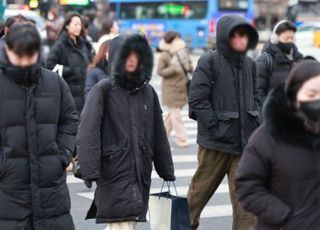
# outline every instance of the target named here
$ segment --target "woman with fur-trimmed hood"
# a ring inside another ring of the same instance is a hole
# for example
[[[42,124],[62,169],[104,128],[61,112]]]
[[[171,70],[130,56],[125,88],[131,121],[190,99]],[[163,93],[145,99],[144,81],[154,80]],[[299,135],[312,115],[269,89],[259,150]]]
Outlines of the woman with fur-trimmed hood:
[[[184,125],[181,114],[181,108],[187,104],[187,90],[188,74],[194,70],[188,53],[185,47],[185,43],[178,32],[170,31],[164,35],[164,38],[160,42],[159,47],[162,52],[159,60],[157,72],[163,78],[162,85],[162,101],[164,105],[168,107],[168,114],[165,119],[165,125],[168,137],[173,129],[175,131],[176,139],[176,145],[179,147],[188,147],[187,138],[187,131]]]
[[[320,174],[320,63],[313,61],[304,61],[295,66],[290,73],[286,85],[280,85],[272,90],[267,99],[264,110],[265,122],[252,136],[244,152],[239,165],[236,180],[238,198],[243,207],[257,216],[256,230],[288,230],[297,229],[301,230],[314,229],[319,229],[320,223],[319,198],[320,194],[319,180]]]
[[[77,139],[78,156],[83,179],[98,182],[93,203],[86,218],[96,218],[96,223],[108,223],[108,229],[134,229],[137,222],[145,222],[151,182],[152,162],[160,177],[167,181],[175,181],[173,162],[170,149],[163,121],[161,109],[156,92],[149,83],[151,77],[153,65],[153,56],[152,51],[145,37],[137,35],[118,36],[111,41],[109,51],[109,68],[111,64],[111,74],[110,78],[102,80],[94,86],[88,95],[81,118]]]

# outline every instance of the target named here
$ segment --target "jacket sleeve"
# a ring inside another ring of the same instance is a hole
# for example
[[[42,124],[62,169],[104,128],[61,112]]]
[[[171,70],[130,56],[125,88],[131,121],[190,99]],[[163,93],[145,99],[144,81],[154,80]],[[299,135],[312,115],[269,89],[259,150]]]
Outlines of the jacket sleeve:
[[[153,89],[154,97],[154,142],[153,146],[154,150],[154,163],[155,169],[159,176],[166,181],[175,181],[174,168],[171,151],[163,121],[162,112],[158,98],[156,93]]]
[[[204,124],[209,129],[215,126],[217,121],[215,117],[213,109],[211,105],[210,98],[212,98],[213,82],[213,78],[211,68],[212,70],[213,61],[210,53],[207,53],[200,57],[197,65],[193,75],[189,91],[189,103],[190,111],[196,116],[197,120]]]
[[[253,75],[252,78],[253,76],[253,84],[254,98],[255,108],[259,111],[261,111],[261,96],[258,88],[257,81],[257,67],[256,63],[252,60]]]
[[[58,127],[57,142],[60,149],[67,150],[74,154],[75,148],[75,138],[79,122],[78,116],[74,101],[68,86],[64,80],[59,76],[59,81],[61,96],[61,100],[60,113]]]
[[[250,140],[248,145],[244,151],[243,155],[239,164],[235,181],[238,198],[241,204],[247,211],[251,212],[264,222],[271,225],[283,225],[291,212],[290,207],[277,197],[270,192],[268,188],[268,183],[272,174],[271,167],[271,157],[272,145],[266,136],[265,131],[264,133],[260,127],[253,135]]]
[[[86,98],[89,92],[98,81],[97,78],[95,70],[94,69],[88,72],[90,73],[87,74],[87,78],[86,78],[84,91],[85,95]]]
[[[258,92],[260,99],[260,108],[262,108],[262,106],[265,100],[268,93],[268,88],[270,76],[268,76],[267,63],[267,59],[266,54],[261,54],[256,61],[257,69],[257,84]]]
[[[82,179],[87,180],[95,180],[99,179],[101,170],[101,128],[103,116],[104,106],[104,99],[103,84],[96,84],[89,93],[84,106],[80,119],[80,124],[78,129],[77,140],[77,152],[81,171]]]
[[[158,75],[162,77],[167,78],[174,77],[177,72],[177,68],[169,62],[168,61],[166,57],[168,55],[161,55],[160,59],[159,59],[157,71]]]
[[[74,72],[70,67],[66,66],[66,63],[62,63],[63,47],[57,43],[50,51],[50,52],[47,59],[47,68],[52,71],[57,64],[62,65],[63,65],[63,73],[62,71],[63,78],[67,79],[73,75],[74,75]],[[69,54],[64,54],[67,55]]]

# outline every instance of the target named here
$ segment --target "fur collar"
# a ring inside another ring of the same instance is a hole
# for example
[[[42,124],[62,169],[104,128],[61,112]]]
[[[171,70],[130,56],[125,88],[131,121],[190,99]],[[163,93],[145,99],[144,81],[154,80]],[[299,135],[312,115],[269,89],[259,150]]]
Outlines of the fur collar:
[[[135,34],[133,35],[129,35],[124,38],[119,45],[118,50],[112,62],[111,71],[112,78],[117,85],[123,88],[125,88],[133,92],[137,92],[142,87],[151,80],[153,67],[153,53],[145,37],[141,35]],[[139,57],[139,64],[138,69],[136,73],[128,75],[125,71],[125,64],[128,57],[132,51],[137,53]]]
[[[174,39],[172,43],[167,43],[162,39],[159,44],[159,49],[162,51],[169,52],[170,54],[174,54],[178,53],[178,52],[186,47],[185,42],[181,39]]]
[[[315,148],[315,147],[320,148],[320,135],[315,134],[306,129],[304,123],[303,119],[299,116],[297,111],[288,104],[284,90],[284,84],[274,89],[270,94],[268,98],[264,107],[264,114],[266,126],[269,131],[274,138],[283,140],[283,141],[293,145],[297,145]]]

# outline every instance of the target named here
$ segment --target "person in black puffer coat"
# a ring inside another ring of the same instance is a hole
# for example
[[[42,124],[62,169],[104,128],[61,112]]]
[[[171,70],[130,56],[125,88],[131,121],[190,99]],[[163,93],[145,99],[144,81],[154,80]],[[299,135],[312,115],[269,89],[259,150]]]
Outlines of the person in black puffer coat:
[[[74,226],[70,211],[70,200],[68,188],[66,182],[66,168],[69,164],[75,147],[75,136],[78,124],[78,116],[72,96],[66,82],[55,73],[41,68],[40,59],[40,50],[41,44],[40,37],[35,26],[30,24],[18,24],[12,26],[6,37],[5,46],[0,49],[0,230],[7,230],[50,230],[73,230]]]
[[[151,182],[152,162],[160,177],[167,181],[174,181],[175,179],[173,163],[170,148],[163,121],[162,112],[156,92],[149,83],[151,77],[153,65],[153,56],[152,51],[145,37],[135,34],[136,35],[118,36],[111,41],[110,47],[119,47],[109,56],[113,59],[110,78],[99,81],[89,93],[82,114],[77,136],[77,149],[81,172],[83,180],[97,181],[97,186],[93,203],[87,218],[96,218],[96,223],[108,223],[109,227],[126,225],[133,229],[137,222],[146,222],[146,216]]]
[[[280,85],[273,89],[267,98],[264,109],[265,121],[252,136],[245,150],[239,165],[236,178],[236,185],[238,198],[243,207],[257,216],[256,230],[320,230],[319,190],[320,164],[320,65],[317,61],[303,61],[293,68],[285,85]]]
[[[84,91],[86,75],[87,68],[91,60],[90,59],[91,56],[89,50],[88,50],[83,37],[82,22],[81,15],[77,13],[71,13],[67,15],[67,16],[63,25],[59,38],[54,46],[50,51],[47,61],[47,67],[52,70],[56,69],[58,64],[62,69],[62,77],[65,79],[69,86],[74,99],[79,114],[81,113],[84,102]]]
[[[260,103],[261,103],[260,107],[261,109],[266,97],[270,90],[280,84],[283,84],[287,78],[290,71],[295,63],[299,62],[303,57],[293,42],[294,40],[294,35],[297,29],[291,22],[283,20],[279,22],[274,28],[270,39],[265,45],[261,54],[256,61],[257,65],[258,86],[259,94],[261,98]]]

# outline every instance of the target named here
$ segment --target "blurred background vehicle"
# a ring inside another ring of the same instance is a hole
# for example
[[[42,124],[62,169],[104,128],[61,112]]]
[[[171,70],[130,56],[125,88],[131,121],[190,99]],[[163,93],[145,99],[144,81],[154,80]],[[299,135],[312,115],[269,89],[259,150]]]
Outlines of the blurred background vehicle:
[[[320,61],[320,21],[317,21],[313,22],[305,22],[301,23],[298,27],[298,30],[296,34],[296,44],[299,48],[299,50],[305,57],[314,59],[318,61]]]

